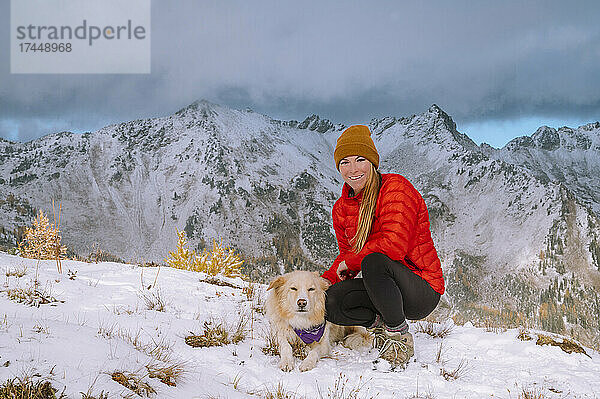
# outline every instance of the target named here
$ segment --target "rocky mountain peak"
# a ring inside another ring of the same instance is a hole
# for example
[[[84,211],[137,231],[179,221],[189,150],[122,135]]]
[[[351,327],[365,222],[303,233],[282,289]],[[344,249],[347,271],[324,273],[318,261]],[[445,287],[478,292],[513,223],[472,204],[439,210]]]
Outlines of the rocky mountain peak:
[[[433,103],[426,113],[436,118],[441,119],[449,131],[456,131],[456,124],[448,114],[444,111],[437,105]]]
[[[326,119],[321,119],[317,114],[313,114],[307,118],[296,126],[299,129],[307,129],[312,131],[316,131],[320,133],[324,133],[330,129],[334,128],[334,124],[330,121]]]
[[[437,105],[433,104],[428,110],[418,116],[414,120],[417,126],[425,124],[428,128],[429,135],[433,135],[434,139],[439,143],[446,142],[456,142],[465,149],[474,150],[480,150],[476,143],[471,140],[468,136],[458,131],[455,123],[451,117]]]
[[[590,123],[580,126],[580,129],[587,131],[599,130],[600,133],[600,122],[593,122],[595,123]]]
[[[176,112],[175,115],[181,116],[186,115],[190,113],[199,113],[205,117],[216,114],[216,110],[219,106],[216,104],[209,101],[205,99],[200,99],[202,100],[197,100],[192,103]]]
[[[536,131],[531,137],[536,147],[546,150],[551,151],[560,148],[560,138],[558,133],[556,129],[546,126],[542,126],[536,130]]]

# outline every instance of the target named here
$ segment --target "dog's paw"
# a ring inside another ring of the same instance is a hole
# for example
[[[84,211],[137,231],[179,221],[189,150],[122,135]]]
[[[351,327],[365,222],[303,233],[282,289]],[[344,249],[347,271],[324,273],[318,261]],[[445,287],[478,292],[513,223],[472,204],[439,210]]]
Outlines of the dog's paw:
[[[304,359],[299,366],[299,370],[302,372],[307,371],[313,369],[316,365],[316,360],[313,359],[309,357],[308,357]]]
[[[292,359],[286,359],[282,358],[279,364],[279,367],[282,371],[287,372],[292,371],[294,367],[294,360]]]

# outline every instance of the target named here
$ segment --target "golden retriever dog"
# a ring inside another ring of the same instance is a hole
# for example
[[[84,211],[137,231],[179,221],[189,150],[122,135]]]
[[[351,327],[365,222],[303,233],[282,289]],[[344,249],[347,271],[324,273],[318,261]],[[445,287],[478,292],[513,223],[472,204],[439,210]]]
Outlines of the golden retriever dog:
[[[325,321],[325,291],[329,286],[329,282],[314,272],[304,271],[294,271],[275,278],[267,288],[268,294],[265,305],[266,314],[275,333],[281,358],[279,368],[284,371],[291,371],[294,367],[294,360],[290,343],[303,341],[310,348],[307,356],[299,366],[299,371],[306,371],[314,368],[318,360],[330,352],[332,344],[341,341],[344,346],[353,349],[370,346],[373,339],[364,327],[348,327],[336,325]]]

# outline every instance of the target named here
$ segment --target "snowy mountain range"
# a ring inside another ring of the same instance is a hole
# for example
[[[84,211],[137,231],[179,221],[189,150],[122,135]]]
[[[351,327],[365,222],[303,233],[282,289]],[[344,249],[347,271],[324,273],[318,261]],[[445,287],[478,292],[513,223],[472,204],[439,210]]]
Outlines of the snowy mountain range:
[[[51,210],[51,199],[62,204],[61,229],[64,244],[85,255],[96,242],[102,249],[129,261],[160,261],[176,246],[176,228],[185,230],[193,248],[210,247],[215,238],[244,255],[249,274],[264,279],[282,271],[298,268],[324,270],[338,252],[331,223],[331,208],[341,191],[342,181],[334,165],[332,155],[336,140],[345,127],[313,115],[301,122],[276,120],[249,110],[236,110],[201,100],[167,117],[133,121],[109,126],[91,134],[56,133],[23,144],[0,140],[0,236],[5,246],[15,245],[18,227],[31,223],[35,209]],[[368,123],[381,156],[380,171],[404,174],[423,195],[429,209],[433,238],[443,263],[450,301],[472,312],[488,312],[483,305],[516,310],[517,316],[549,323],[559,332],[575,325],[600,326],[600,301],[596,292],[600,284],[600,122],[573,129],[540,127],[532,136],[518,137],[500,149],[478,144],[457,130],[455,122],[435,104],[419,115],[373,119]]]

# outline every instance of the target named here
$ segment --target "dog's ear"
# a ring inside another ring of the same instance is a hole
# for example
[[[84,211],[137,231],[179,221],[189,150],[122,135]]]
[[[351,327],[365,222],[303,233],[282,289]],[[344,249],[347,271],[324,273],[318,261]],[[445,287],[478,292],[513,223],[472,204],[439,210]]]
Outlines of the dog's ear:
[[[317,272],[314,273],[318,276],[319,285],[322,290],[325,291],[328,289],[331,284],[331,283],[329,280],[322,277],[321,278],[320,274]]]
[[[284,285],[285,281],[285,279],[283,276],[279,276],[272,281],[271,282],[267,289],[267,291],[274,288],[276,289]]]

